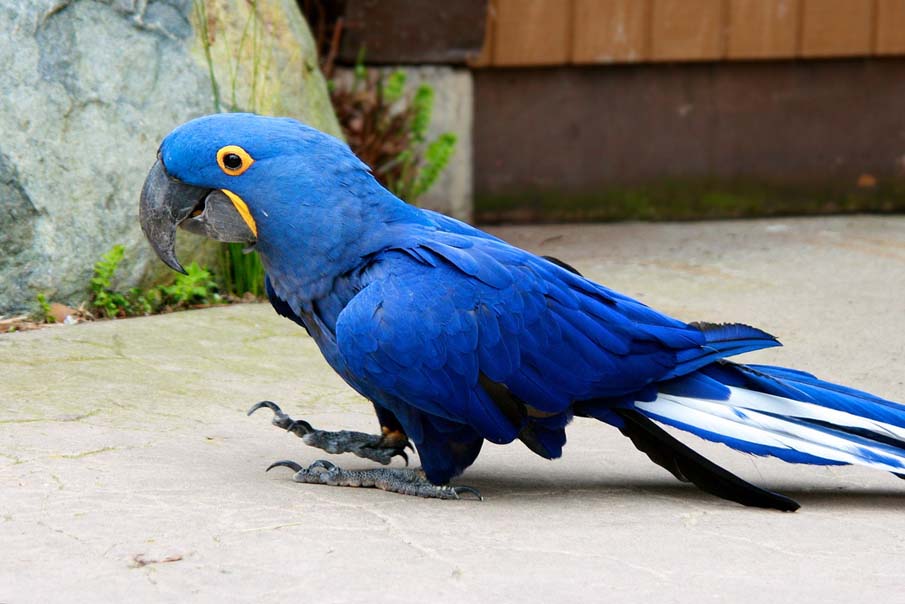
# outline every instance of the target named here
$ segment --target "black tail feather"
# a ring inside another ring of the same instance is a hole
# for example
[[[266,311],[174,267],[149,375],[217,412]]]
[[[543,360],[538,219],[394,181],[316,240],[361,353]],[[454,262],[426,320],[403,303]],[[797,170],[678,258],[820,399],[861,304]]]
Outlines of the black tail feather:
[[[798,503],[787,497],[761,488],[747,482],[697,453],[670,435],[651,420],[634,410],[616,410],[625,422],[622,433],[631,439],[634,445],[654,462],[666,469],[683,482],[691,482],[702,490],[721,498],[733,501],[748,506],[774,509],[782,511],[794,511],[801,507]]]

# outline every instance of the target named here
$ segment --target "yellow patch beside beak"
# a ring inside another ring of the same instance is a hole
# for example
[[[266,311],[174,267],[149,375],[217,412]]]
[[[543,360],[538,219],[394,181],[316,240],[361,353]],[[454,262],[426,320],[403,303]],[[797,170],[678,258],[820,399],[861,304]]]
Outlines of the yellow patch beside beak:
[[[254,235],[257,237],[257,229],[256,224],[251,214],[247,205],[241,197],[231,191],[224,189],[220,189],[232,202],[236,210],[240,215]]]

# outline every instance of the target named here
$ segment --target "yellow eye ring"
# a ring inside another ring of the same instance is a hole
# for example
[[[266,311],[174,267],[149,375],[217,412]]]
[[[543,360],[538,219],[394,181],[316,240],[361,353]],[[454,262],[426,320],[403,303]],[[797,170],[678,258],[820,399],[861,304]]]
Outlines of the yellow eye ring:
[[[234,145],[227,145],[218,150],[217,155],[217,161],[222,171],[231,176],[238,176],[242,174],[254,163],[254,159],[241,147]]]

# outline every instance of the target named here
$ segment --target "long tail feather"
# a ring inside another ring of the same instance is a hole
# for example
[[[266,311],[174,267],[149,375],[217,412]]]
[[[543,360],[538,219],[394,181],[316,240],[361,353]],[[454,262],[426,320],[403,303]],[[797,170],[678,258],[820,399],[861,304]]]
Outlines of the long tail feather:
[[[621,431],[628,436],[639,450],[647,454],[649,458],[669,471],[681,481],[693,483],[699,488],[711,494],[749,506],[774,509],[785,511],[795,511],[800,507],[798,503],[787,497],[761,488],[751,484],[705,458],[671,436],[661,428],[638,412],[633,410],[617,410],[616,413],[625,421]]]
[[[635,402],[634,407],[645,416],[748,453],[775,456],[789,462],[824,465],[857,464],[898,474],[905,473],[905,406],[853,389],[823,381],[809,374],[779,367],[741,365],[723,362],[703,368],[700,372],[662,384],[656,400]]]

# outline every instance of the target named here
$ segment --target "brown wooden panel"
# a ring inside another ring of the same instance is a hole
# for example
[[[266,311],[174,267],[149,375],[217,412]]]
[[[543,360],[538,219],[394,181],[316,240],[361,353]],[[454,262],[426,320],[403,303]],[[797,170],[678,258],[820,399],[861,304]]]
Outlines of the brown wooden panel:
[[[905,0],[877,0],[876,29],[876,38],[875,53],[880,55],[905,54]]]
[[[478,53],[484,38],[486,0],[457,0],[453,2],[414,2],[410,0],[346,0],[342,2],[320,2],[322,11],[340,11],[337,16],[342,15],[344,23],[338,57],[340,61],[353,63],[364,48],[368,64],[462,64]]]
[[[646,38],[649,13],[649,0],[573,0],[572,49],[572,62],[578,63],[638,62],[646,58],[647,42]]]
[[[493,65],[503,66],[546,65],[568,63],[570,49],[569,38],[571,6],[571,1],[559,0],[495,0],[496,20],[494,38]]]
[[[720,58],[723,53],[723,29],[722,0],[652,0],[651,27],[651,59],[656,60],[703,60]]]
[[[860,56],[870,55],[872,49],[872,36],[874,13],[873,0],[803,0],[800,54],[805,57]]]
[[[662,203],[662,208],[727,208],[722,204],[697,203],[696,194],[734,191],[754,206],[788,212],[851,208],[857,197],[872,190],[856,188],[865,173],[877,179],[874,207],[905,212],[903,197],[892,192],[905,184],[899,161],[903,139],[891,135],[902,130],[902,104],[891,100],[905,98],[905,57],[870,61],[836,60],[660,64],[591,69],[559,68],[478,71],[474,81],[474,191],[478,203],[496,212],[510,202],[522,217],[615,217],[610,212],[626,211],[628,195],[639,192],[641,216],[662,215],[646,203]]]
[[[794,57],[797,51],[798,21],[800,11],[799,0],[729,0],[727,57],[731,59],[757,59]]]
[[[494,36],[496,20],[496,4],[497,0],[489,0],[487,7],[487,11],[484,32],[484,41],[480,53],[467,61],[468,66],[472,68],[486,67],[492,65]]]

